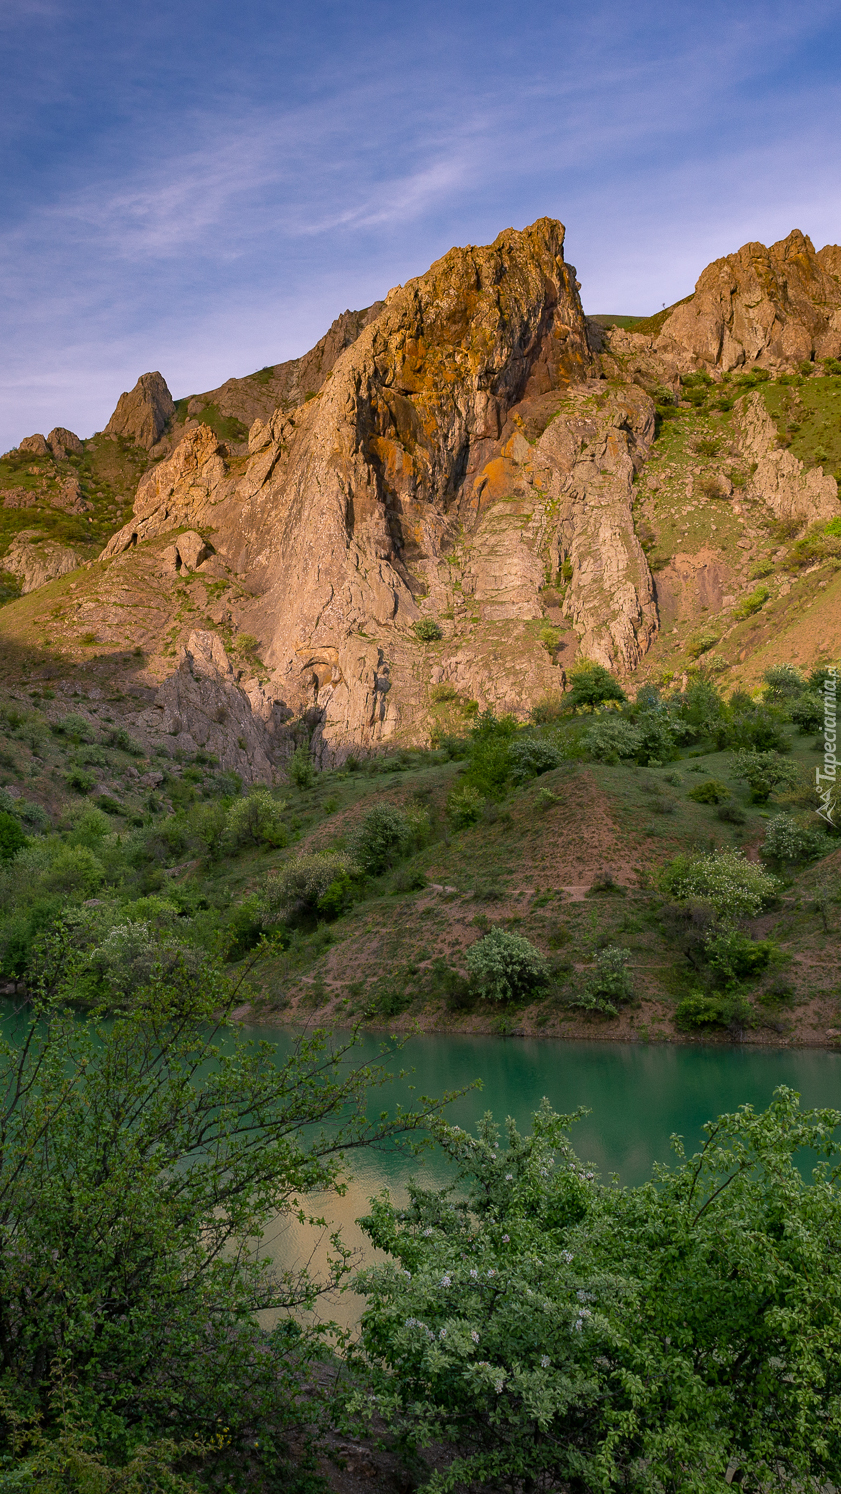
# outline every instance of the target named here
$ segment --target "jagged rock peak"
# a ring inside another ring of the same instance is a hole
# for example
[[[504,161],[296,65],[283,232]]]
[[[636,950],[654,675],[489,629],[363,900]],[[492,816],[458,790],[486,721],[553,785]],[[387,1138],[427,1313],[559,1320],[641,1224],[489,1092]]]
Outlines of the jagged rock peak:
[[[105,428],[104,434],[112,436],[123,436],[149,449],[153,447],[164,431],[168,422],[175,412],[175,406],[165,381],[160,373],[156,371],[141,375],[132,391],[121,394],[114,413]]]
[[[675,361],[682,370],[696,366],[720,367],[723,371],[754,363],[772,369],[793,365],[804,359],[838,356],[841,349],[841,248],[827,246],[817,254],[810,239],[797,229],[770,247],[751,241],[736,252],[713,262],[701,273],[692,299],[678,306],[664,324],[655,345],[658,351]]]

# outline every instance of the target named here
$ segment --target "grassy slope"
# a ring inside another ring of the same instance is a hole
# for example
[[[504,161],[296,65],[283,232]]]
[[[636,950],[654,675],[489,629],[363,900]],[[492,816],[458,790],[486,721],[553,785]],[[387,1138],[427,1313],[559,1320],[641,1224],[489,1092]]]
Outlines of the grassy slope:
[[[288,949],[269,950],[252,971],[255,1011],[268,1020],[342,1023],[377,1002],[374,1025],[611,1038],[684,1038],[674,1026],[674,1006],[697,984],[692,969],[677,948],[654,883],[657,867],[679,851],[738,846],[753,854],[778,803],[757,808],[732,774],[729,753],[692,754],[662,768],[568,762],[488,810],[479,824],[456,834],[448,829],[443,805],[463,766],[436,753],[401,753],[371,764],[368,771],[324,773],[311,789],[283,788],[292,842],[283,850],[255,849],[211,863],[180,840],[141,867],[123,865],[109,894],[129,905],[137,897],[156,892],[204,909],[205,934],[225,927],[239,903],[262,888],[271,869],[300,851],[342,842],[373,802],[424,804],[432,824],[431,841],[409,861],[367,885],[364,899],[337,921],[297,930]],[[121,700],[65,697],[47,690],[5,694],[0,745],[0,778],[61,827],[83,800],[102,804],[119,836],[168,825],[174,811],[187,816],[221,792],[213,763],[142,757],[102,743],[120,722]],[[747,1040],[762,1043],[833,1043],[841,1026],[841,909],[836,901],[823,914],[813,901],[816,882],[841,892],[841,850],[788,880],[777,908],[756,922],[755,932],[779,942],[780,959],[751,989],[756,1023]],[[519,931],[555,962],[552,993],[528,1007],[502,1012],[485,1003],[467,1012],[449,1010],[441,972],[463,969],[466,946],[492,925]],[[612,943],[627,946],[640,1003],[612,1019],[578,1014],[564,1003],[600,948]],[[686,798],[692,787],[710,777],[725,781],[746,813],[744,825],[721,823],[714,808]],[[50,731],[49,722],[69,709],[87,715],[100,740],[78,747]],[[791,732],[792,753],[809,773],[818,759],[812,742]],[[96,779],[88,794],[67,788],[67,773],[80,765]],[[619,890],[594,893],[590,884],[608,870]],[[150,769],[166,774],[163,783],[150,788],[139,780]],[[781,976],[791,995],[772,994]]]

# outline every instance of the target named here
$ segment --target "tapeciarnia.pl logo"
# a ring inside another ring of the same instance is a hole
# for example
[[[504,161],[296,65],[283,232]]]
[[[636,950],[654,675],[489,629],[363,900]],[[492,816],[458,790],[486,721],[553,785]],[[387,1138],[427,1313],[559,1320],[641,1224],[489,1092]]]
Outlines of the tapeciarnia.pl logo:
[[[834,794],[837,772],[837,701],[838,673],[837,668],[833,666],[827,672],[823,687],[824,717],[824,761],[823,770],[816,768],[816,786],[822,805],[817,811],[818,815],[834,826],[835,801]]]

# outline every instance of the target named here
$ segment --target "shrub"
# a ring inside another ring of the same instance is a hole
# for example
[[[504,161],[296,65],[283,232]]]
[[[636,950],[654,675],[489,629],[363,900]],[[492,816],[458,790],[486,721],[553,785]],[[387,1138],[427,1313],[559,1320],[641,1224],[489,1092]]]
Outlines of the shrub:
[[[778,882],[762,868],[735,851],[717,851],[700,857],[679,856],[665,866],[660,874],[659,885],[664,894],[682,903],[694,898],[709,903],[719,917],[728,920],[757,915],[777,890]]]
[[[128,734],[125,728],[111,728],[106,734],[106,743],[113,748],[124,751],[134,756],[144,756],[144,748]]]
[[[75,743],[93,742],[97,734],[91,722],[79,714],[70,713],[52,723],[51,728],[54,734],[66,737]]]
[[[11,861],[24,846],[28,844],[27,838],[17,818],[11,814],[0,810],[0,861]]]
[[[670,718],[663,709],[642,711],[636,718],[635,725],[641,736],[641,742],[637,756],[641,763],[656,766],[675,756],[677,739],[687,734],[682,722]]]
[[[802,695],[793,703],[790,709],[790,716],[793,724],[797,726],[800,732],[808,734],[821,730],[823,726],[825,717],[825,707],[823,697],[810,692]]]
[[[689,657],[695,659],[714,648],[719,640],[719,634],[706,630],[690,638],[687,643],[686,650]]]
[[[708,963],[718,976],[728,982],[753,978],[767,968],[775,952],[775,947],[771,941],[753,941],[733,927],[715,932],[705,941],[705,953]]]
[[[355,863],[369,875],[378,876],[391,867],[407,853],[411,846],[419,840],[428,828],[429,821],[425,811],[417,810],[405,812],[390,804],[380,804],[368,812],[350,839],[350,853]]]
[[[570,1121],[543,1105],[525,1136],[510,1121],[502,1138],[489,1115],[473,1133],[437,1122],[433,1131],[449,1162],[445,1187],[411,1186],[408,1202],[380,1195],[361,1224],[381,1255],[356,1284],[367,1300],[360,1328],[358,1409],[383,1414],[391,1434],[435,1457],[443,1446],[452,1449],[439,1490],[715,1490],[735,1470],[741,1489],[818,1489],[837,1480],[838,1455],[826,1421],[841,1337],[833,1308],[838,1292],[839,1203],[834,1112],[801,1112],[793,1092],[780,1088],[764,1114],[746,1105],[705,1125],[701,1146],[690,1156],[676,1137],[672,1162],[634,1188],[602,1183],[571,1146]],[[814,1173],[800,1161],[805,1147],[832,1159]]]
[[[772,792],[780,788],[794,788],[801,782],[801,772],[797,764],[772,751],[766,752],[744,750],[734,754],[733,769],[736,776],[745,780],[749,784],[754,802],[761,803],[767,802]]]
[[[593,723],[584,733],[581,740],[584,748],[595,760],[610,763],[635,757],[642,747],[643,737],[640,729],[620,716],[606,716]]]
[[[329,890],[338,884],[342,896],[349,894],[359,871],[347,854],[333,851],[321,851],[302,854],[288,861],[268,878],[264,896],[267,918],[269,923],[316,912]],[[331,894],[331,902],[335,903],[337,894],[334,890]]]
[[[780,717],[773,708],[755,703],[748,697],[734,692],[730,705],[729,718],[724,720],[716,731],[716,743],[719,749],[726,747],[763,751],[784,752],[788,750],[788,743],[782,729]]]
[[[759,586],[741,600],[733,610],[733,616],[738,620],[743,620],[757,613],[764,605],[771,595],[768,588],[764,586]]]
[[[413,623],[413,630],[417,638],[422,642],[432,642],[440,640],[443,636],[443,631],[437,622],[429,618],[423,618]]]
[[[771,667],[764,672],[763,678],[768,696],[776,700],[786,700],[793,699],[802,694],[805,687],[805,679],[800,670],[795,666],[789,663],[783,663]]]
[[[719,804],[730,798],[730,792],[727,786],[718,780],[710,779],[698,785],[687,793],[687,798],[702,804]]]
[[[291,781],[300,789],[308,789],[312,787],[315,781],[315,769],[308,748],[301,746],[295,750],[288,764],[288,773]]]
[[[512,779],[515,784],[521,784],[532,778],[557,768],[564,759],[560,749],[548,742],[531,738],[522,738],[512,742],[509,753]]]
[[[484,797],[476,788],[469,784],[465,784],[461,787],[453,790],[448,797],[446,805],[447,816],[454,828],[463,829],[477,822],[481,816],[485,801]]]
[[[65,897],[81,899],[91,897],[101,886],[105,879],[105,870],[101,861],[89,848],[83,845],[61,846],[41,875],[40,881],[44,891]]]
[[[484,999],[500,1002],[508,1002],[529,997],[545,986],[548,980],[548,970],[543,956],[528,940],[517,934],[494,929],[468,948],[466,959],[468,973],[474,987]]]
[[[741,1029],[751,1024],[753,1015],[749,1004],[739,994],[721,994],[707,996],[700,992],[695,992],[683,998],[676,1010],[675,1017],[676,1025],[684,1030],[712,1029]]]
[[[634,990],[627,967],[630,950],[617,946],[608,946],[596,954],[592,972],[578,995],[570,1004],[610,1016],[616,1016],[620,1005],[627,1004],[634,999]]]
[[[573,668],[571,675],[571,687],[566,696],[567,707],[574,712],[585,709],[591,711],[608,701],[626,702],[627,697],[617,681],[604,666],[593,663],[582,663]]]
[[[728,801],[720,804],[717,810],[717,818],[723,822],[738,825],[746,824],[747,816],[743,808],[739,804],[729,799]]]
[[[67,787],[79,793],[88,793],[96,784],[96,775],[80,767],[76,766],[66,773],[65,780]]]
[[[825,853],[832,847],[824,831],[816,826],[804,824],[790,814],[781,814],[774,817],[768,825],[762,849],[763,858],[780,863],[796,863],[812,859]]]
[[[286,845],[288,841],[288,830],[282,818],[288,806],[286,801],[277,799],[265,788],[254,789],[230,806],[225,817],[224,840],[225,848],[234,851],[246,844],[267,845],[278,848]]]

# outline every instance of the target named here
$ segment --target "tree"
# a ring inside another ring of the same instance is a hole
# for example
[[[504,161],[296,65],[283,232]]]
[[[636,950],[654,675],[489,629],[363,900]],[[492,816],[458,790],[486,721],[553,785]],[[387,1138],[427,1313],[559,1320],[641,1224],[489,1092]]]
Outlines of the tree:
[[[322,1033],[301,1040],[284,1063],[271,1043],[247,1041],[227,1019],[243,992],[216,966],[154,973],[130,1010],[107,1021],[73,1015],[64,1002],[73,979],[72,949],[60,928],[42,944],[36,997],[0,1042],[0,1391],[0,1452],[10,1449],[15,1425],[33,1421],[49,1439],[61,1431],[54,1390],[57,1377],[71,1385],[89,1449],[109,1465],[122,1466],[149,1441],[197,1438],[214,1446],[215,1475],[247,1456],[260,1489],[295,1488],[283,1450],[285,1428],[306,1416],[300,1388],[322,1339],[293,1315],[347,1272],[347,1253],[336,1238],[329,1281],[273,1267],[260,1246],[269,1224],[289,1215],[308,1218],[307,1194],[340,1188],[345,1155],[373,1141],[403,1137],[416,1127],[426,1107],[369,1122],[365,1112],[368,1087],[383,1082],[385,1069],[353,1062],[353,1039],[333,1047]],[[262,1330],[257,1315],[271,1309],[277,1326]]]
[[[566,705],[574,712],[584,709],[592,711],[599,705],[612,701],[625,704],[627,697],[618,682],[607,669],[596,663],[584,662],[572,670],[571,677],[571,688],[566,697]]]
[[[795,788],[801,782],[801,771],[796,763],[783,757],[776,751],[762,751],[742,750],[734,754],[733,770],[736,776],[745,780],[751,789],[754,802],[765,803],[776,788]]]
[[[456,1453],[423,1489],[633,1490],[682,1494],[720,1488],[735,1464],[743,1486],[771,1491],[836,1486],[841,1476],[841,1264],[836,1246],[841,1219],[836,1111],[799,1111],[797,1095],[780,1088],[768,1110],[757,1115],[749,1105],[706,1125],[702,1150],[688,1158],[676,1137],[674,1166],[656,1168],[653,1181],[631,1190],[604,1184],[576,1157],[567,1137],[574,1116],[558,1116],[544,1103],[525,1138],[509,1120],[505,1150],[489,1116],[474,1136],[442,1122],[433,1125],[437,1140],[458,1169],[454,1186],[440,1190],[412,1186],[408,1208],[378,1197],[363,1225],[374,1244],[392,1258],[363,1272],[355,1284],[367,1298],[357,1362],[368,1383],[352,1404],[355,1411],[382,1414],[411,1448],[448,1442]],[[802,1147],[812,1147],[820,1160],[811,1181],[805,1181],[794,1159]]]

